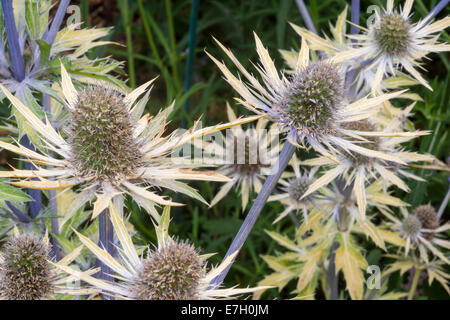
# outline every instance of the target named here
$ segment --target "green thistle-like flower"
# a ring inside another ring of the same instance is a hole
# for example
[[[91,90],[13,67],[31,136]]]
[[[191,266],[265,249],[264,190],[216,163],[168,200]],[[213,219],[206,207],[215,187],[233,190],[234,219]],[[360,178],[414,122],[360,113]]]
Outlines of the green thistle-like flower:
[[[338,69],[335,65],[324,62],[311,62],[310,64],[302,68],[293,74],[290,84],[281,100],[279,107],[283,112],[287,122],[291,124],[300,132],[316,136],[320,133],[328,133],[332,131],[332,124],[336,119],[337,110],[343,102],[343,79],[339,73]]]
[[[143,263],[132,286],[132,291],[137,300],[189,300],[198,299],[198,294],[199,282],[206,274],[204,267],[205,263],[200,257],[195,247],[187,243],[174,241],[162,248],[151,253],[149,257]]]
[[[299,177],[293,178],[288,181],[289,183],[289,187],[288,185],[287,191],[292,200],[297,202],[300,203],[309,201],[311,197],[311,195],[306,197],[302,199],[302,197],[305,193],[311,183],[311,182],[306,175],[304,175]]]
[[[51,266],[47,259],[49,255],[49,247],[37,237],[29,235],[22,235],[9,241],[4,248],[3,260],[0,265],[0,297],[9,300],[36,300],[48,297],[53,291]]]
[[[113,182],[133,173],[138,166],[142,157],[138,144],[133,135],[134,128],[131,122],[127,107],[123,100],[123,95],[115,90],[100,86],[89,86],[80,93],[71,113],[71,136],[69,143],[72,149],[72,163],[81,176],[86,177],[93,176],[98,180],[108,180]]]
[[[381,50],[385,53],[389,55],[393,55],[400,56],[406,53],[410,40],[409,30],[410,28],[409,24],[401,15],[394,13],[389,13],[382,16],[380,20],[379,24],[375,31],[375,36],[376,42]]]

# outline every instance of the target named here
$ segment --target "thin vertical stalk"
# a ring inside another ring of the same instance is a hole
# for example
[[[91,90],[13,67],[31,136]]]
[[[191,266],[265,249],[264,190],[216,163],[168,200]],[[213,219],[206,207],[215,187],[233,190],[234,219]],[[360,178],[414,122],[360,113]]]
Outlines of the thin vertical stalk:
[[[193,63],[195,55],[196,35],[197,31],[198,9],[199,4],[199,0],[193,0],[192,3],[190,17],[189,33],[188,54],[186,66],[185,76],[184,83],[184,92],[188,92],[191,86],[192,76]],[[190,98],[188,97],[185,102],[184,107],[186,114],[189,114],[190,104]],[[187,123],[186,116],[183,116],[182,121],[182,127],[186,129]]]
[[[339,244],[336,242],[334,242],[331,248],[329,256],[329,265],[327,273],[329,291],[330,293],[329,299],[332,300],[338,300],[339,295],[338,286],[338,276],[336,272],[335,256],[335,252],[334,251],[338,248]]]
[[[128,70],[130,81],[130,87],[135,89],[136,84],[135,75],[134,58],[133,53],[133,49],[131,29],[131,18],[129,13],[128,0],[122,0],[121,3],[122,10],[122,14],[124,18],[124,25],[126,36],[127,52]]]
[[[36,218],[42,209],[43,205],[42,204],[42,194],[40,190],[36,189],[31,189],[31,188],[27,190],[28,193],[33,199],[34,200],[29,202],[29,206],[30,214],[31,218]],[[35,152],[35,148],[29,139],[26,135],[24,135],[21,140],[21,145]],[[27,170],[35,170],[36,168],[33,164],[25,160],[24,165],[24,169]],[[37,180],[37,178],[33,179]]]
[[[180,87],[177,64],[177,51],[175,37],[175,32],[173,24],[172,8],[171,4],[171,0],[165,0],[165,3],[166,13],[169,29],[169,34],[171,50],[170,59],[172,67],[173,78],[176,90],[179,91]],[[194,3],[196,0],[193,1],[193,5],[194,7]],[[191,11],[191,15],[192,17],[192,13]]]
[[[239,251],[245,242],[270,195],[275,187],[281,175],[284,171],[288,163],[292,157],[296,149],[297,148],[288,141],[286,141],[279,156],[278,160],[271,173],[266,179],[262,188],[253,204],[242,225],[235,237],[224,258],[225,259],[232,254]],[[212,285],[218,285],[222,283],[228,272],[232,264],[231,262],[227,268],[222,271],[216,278],[212,280]]]
[[[114,256],[115,250],[113,239],[113,228],[112,224],[110,220],[110,216],[109,209],[105,209],[98,217],[99,221],[99,247],[104,249],[112,256]],[[98,261],[100,267],[100,271],[97,275],[98,278],[107,281],[112,282],[114,281],[113,274],[113,270],[101,261]],[[113,299],[107,295],[103,295],[103,299],[108,300]]]
[[[360,0],[352,0],[351,5],[351,22],[353,23],[351,26],[350,33],[353,34],[358,34],[359,32],[359,28],[358,28],[354,25],[359,25],[360,15]]]
[[[317,31],[314,25],[308,10],[306,6],[305,5],[303,0],[296,0],[296,3],[307,28],[312,32],[316,33],[317,35]]]
[[[20,222],[25,223],[30,223],[31,221],[31,219],[25,214],[20,210],[13,205],[10,201],[5,201],[5,203],[8,207],[19,220]]]
[[[50,212],[52,216],[51,221],[51,228],[52,234],[59,234],[58,211],[58,207],[56,190],[49,190],[48,192],[49,202],[49,206]],[[55,237],[51,237],[52,249],[52,254],[58,262],[61,258],[61,248],[58,242]],[[47,113],[51,113],[50,100],[50,96],[44,93],[43,98],[43,110]]]
[[[19,43],[19,39],[15,21],[13,8],[12,5],[12,0],[1,0],[2,5],[5,27],[8,41],[9,51],[11,62],[12,69],[15,80],[21,82],[25,77],[25,70],[22,52],[21,52]]]
[[[450,187],[445,197],[441,204],[437,213],[438,219],[439,220],[441,218],[444,211],[447,206],[448,203],[450,199]]]
[[[64,17],[66,13],[70,0],[61,0],[58,8],[50,28],[44,35],[43,40],[44,40],[51,46],[53,43],[62,23]]]

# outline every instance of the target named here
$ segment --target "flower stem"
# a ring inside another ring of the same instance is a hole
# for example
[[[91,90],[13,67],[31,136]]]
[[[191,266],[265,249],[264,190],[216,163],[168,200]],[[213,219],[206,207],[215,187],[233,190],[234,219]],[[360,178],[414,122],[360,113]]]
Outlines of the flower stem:
[[[360,0],[352,0],[351,5],[351,22],[354,24],[359,25],[360,15]],[[353,34],[358,34],[359,32],[359,27],[358,29],[355,25],[351,25],[350,33]]]
[[[99,247],[105,249],[113,257],[115,253],[115,249],[113,241],[113,227],[110,218],[109,209],[105,209],[99,216]],[[112,282],[114,281],[113,274],[113,270],[101,261],[97,261],[100,267],[100,271],[96,274],[98,278],[106,281]],[[107,295],[103,295],[103,300],[111,300],[112,298]]]
[[[296,0],[296,3],[304,21],[307,28],[312,32],[316,34],[317,34],[317,31],[314,25],[308,10],[303,0]]]
[[[67,8],[70,2],[70,0],[61,0],[54,18],[50,28],[44,35],[42,40],[46,41],[51,47],[53,43],[61,25],[64,17],[66,13]]]
[[[450,199],[450,188],[449,188],[445,197],[441,204],[437,213],[438,221],[442,216],[442,215],[445,210]]]
[[[263,186],[239,230],[235,237],[224,258],[225,259],[232,254],[239,251],[242,246],[245,242],[270,195],[275,187],[281,175],[284,171],[288,163],[292,157],[297,147],[286,141],[279,156],[278,161],[272,169],[272,171],[265,181]],[[226,276],[232,264],[231,262],[217,277],[212,280],[212,285],[220,285]]]
[[[428,14],[424,19],[424,23],[423,23],[425,26],[425,23],[430,21],[432,19],[443,9],[447,6],[450,0],[441,0]]]
[[[334,242],[331,248],[329,256],[328,278],[328,285],[330,292],[329,300],[338,300],[339,295],[338,284],[338,275],[336,272],[335,255],[334,251],[338,248],[339,244],[336,242]]]
[[[199,0],[193,0],[192,3],[190,16],[189,33],[188,54],[187,58],[185,74],[184,85],[184,92],[188,92],[191,86],[192,78],[193,60],[194,62],[197,29],[198,11],[199,4]],[[190,101],[189,97],[185,100],[184,108],[187,114],[189,114],[190,105]],[[187,120],[185,116],[183,116],[182,121],[182,127],[186,128],[187,124]]]
[[[419,280],[420,276],[422,270],[417,268],[415,268],[415,271],[413,280],[409,291],[408,298],[406,299],[411,300],[412,300],[415,294]]]
[[[1,0],[3,12],[5,28],[7,36],[12,69],[15,80],[21,82],[25,77],[25,70],[23,58],[19,43],[19,38],[14,17],[14,13],[12,5],[12,0]]]

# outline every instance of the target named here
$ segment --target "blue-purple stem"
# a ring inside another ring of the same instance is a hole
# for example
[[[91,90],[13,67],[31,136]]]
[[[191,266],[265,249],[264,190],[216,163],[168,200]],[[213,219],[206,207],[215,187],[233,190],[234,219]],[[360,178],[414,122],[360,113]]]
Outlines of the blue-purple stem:
[[[19,38],[16,26],[14,17],[14,13],[12,5],[12,0],[1,0],[3,12],[5,27],[8,41],[9,51],[12,69],[15,80],[21,82],[25,77],[25,70],[22,52],[21,53],[19,42]]]
[[[113,226],[110,219],[109,209],[105,209],[98,217],[99,221],[99,246],[107,251],[111,256],[115,256],[115,248],[113,240],[114,240]],[[114,271],[105,264],[98,259],[98,265],[100,266],[100,270],[98,274],[97,273],[97,278],[107,281],[112,282],[114,281],[113,275]],[[111,297],[105,294],[102,299],[109,300],[113,299]]]
[[[224,260],[232,254],[239,251],[245,242],[268,199],[275,187],[280,177],[293,155],[297,147],[286,141],[284,145],[277,161],[271,173],[266,179],[262,188],[253,204],[242,225],[234,239],[225,256]],[[226,269],[214,279],[212,281],[212,285],[220,285],[226,276],[232,264],[231,262]]]
[[[318,34],[308,10],[303,0],[296,0],[296,5],[297,3],[298,8],[306,26],[310,31],[316,34]]]
[[[356,25],[359,25],[360,15],[360,0],[352,0],[351,5],[351,21],[354,25],[351,25],[350,32],[351,34],[355,34],[359,33],[359,28],[355,26]]]
[[[61,0],[58,8],[52,23],[50,29],[44,34],[43,39],[45,41],[51,46],[53,43],[62,23],[64,17],[66,13],[68,5],[70,4],[70,0]]]
[[[450,0],[441,0],[428,14],[424,19],[424,21],[429,21],[432,19],[449,4]]]
[[[17,218],[20,222],[25,223],[30,223],[31,221],[31,219],[25,214],[20,210],[13,205],[10,201],[5,201],[5,202],[8,207]]]

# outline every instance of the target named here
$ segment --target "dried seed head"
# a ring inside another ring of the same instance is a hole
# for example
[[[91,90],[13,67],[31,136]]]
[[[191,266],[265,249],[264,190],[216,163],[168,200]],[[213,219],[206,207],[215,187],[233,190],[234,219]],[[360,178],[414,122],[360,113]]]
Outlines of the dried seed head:
[[[11,240],[4,246],[3,261],[0,265],[0,297],[9,300],[36,300],[46,298],[53,291],[51,266],[47,259],[49,255],[49,248],[39,238],[28,235],[22,235]]]
[[[233,142],[233,153],[234,157],[233,168],[235,172],[242,176],[251,176],[259,172],[262,166],[260,151],[258,145],[258,141],[250,136],[246,135],[243,137],[234,137]]]
[[[418,236],[422,227],[422,224],[420,220],[414,215],[410,214],[403,220],[401,228],[402,231],[406,236],[414,238]]]
[[[72,164],[82,177],[93,177],[98,180],[114,182],[125,176],[133,174],[140,161],[142,156],[139,150],[139,146],[133,136],[133,127],[122,95],[117,91],[101,86],[88,86],[78,96],[77,104],[71,114],[72,119],[70,144],[72,151]]]
[[[407,50],[409,45],[410,39],[409,31],[410,27],[407,21],[397,13],[389,13],[382,16],[379,24],[375,31],[375,40],[378,46],[385,54],[390,55],[400,56],[404,54]]]
[[[284,96],[281,100],[279,106],[284,118],[283,122],[295,127],[299,133],[314,135],[329,132],[332,128],[332,124],[336,118],[336,112],[343,100],[343,80],[336,65],[324,62],[311,62],[308,66],[303,68],[294,74]]]
[[[428,229],[435,229],[439,227],[438,215],[437,214],[435,210],[432,206],[428,204],[429,205],[422,205],[414,209],[412,213],[416,216],[421,223],[423,228]],[[431,239],[433,236],[433,232],[424,232],[424,237],[427,239]]]
[[[301,203],[305,203],[311,200],[312,200],[313,194],[311,194],[302,199],[301,198],[305,193],[309,187],[311,183],[310,179],[306,176],[302,176],[300,177],[296,177],[289,180],[288,181],[289,185],[287,189],[287,191],[291,199],[299,204]]]
[[[156,251],[151,253],[138,272],[137,276],[131,288],[133,296],[140,300],[185,300],[198,299],[199,295],[198,289],[200,281],[205,275],[204,262],[200,257],[197,250],[193,246],[183,242],[173,242],[168,245]]]

